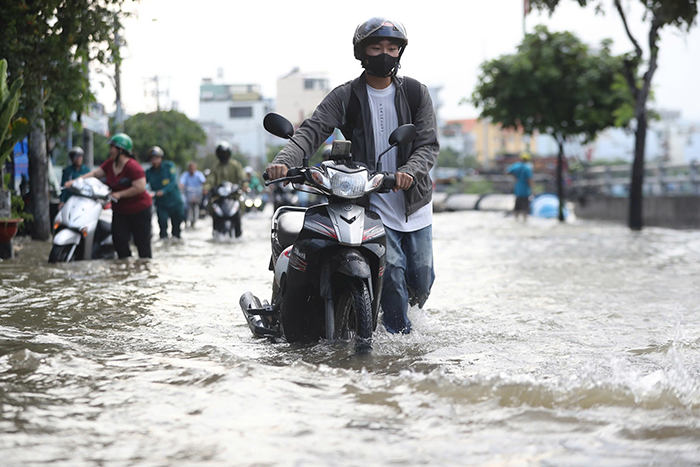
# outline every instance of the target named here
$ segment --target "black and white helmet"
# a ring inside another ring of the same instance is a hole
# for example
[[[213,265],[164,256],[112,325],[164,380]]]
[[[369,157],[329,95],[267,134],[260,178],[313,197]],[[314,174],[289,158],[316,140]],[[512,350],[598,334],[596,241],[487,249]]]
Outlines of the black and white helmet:
[[[232,149],[229,143],[225,141],[221,141],[217,146],[215,151],[217,158],[221,161],[228,161],[232,154]]]
[[[161,157],[161,159],[164,155],[164,151],[158,146],[154,146],[149,149],[148,154],[149,158],[157,157]]]
[[[399,55],[399,60],[408,43],[408,40],[405,28],[400,22],[395,21],[382,17],[374,17],[358,25],[353,36],[354,57],[363,62],[365,58],[365,46],[375,41],[386,39],[397,42],[401,48]]]
[[[78,146],[74,146],[70,151],[69,153],[69,157],[72,161],[75,157],[82,157],[84,156],[84,152],[82,148]]]

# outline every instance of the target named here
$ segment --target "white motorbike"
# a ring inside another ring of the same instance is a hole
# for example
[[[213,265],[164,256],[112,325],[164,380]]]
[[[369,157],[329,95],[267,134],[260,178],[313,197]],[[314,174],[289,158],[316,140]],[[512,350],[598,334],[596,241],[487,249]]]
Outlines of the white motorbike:
[[[112,200],[109,187],[97,179],[91,178],[77,178],[68,190],[73,194],[57,214],[54,221],[54,231],[53,246],[49,256],[49,263],[64,262],[86,259],[107,259],[114,258],[115,254],[111,233],[111,210],[108,203]]]

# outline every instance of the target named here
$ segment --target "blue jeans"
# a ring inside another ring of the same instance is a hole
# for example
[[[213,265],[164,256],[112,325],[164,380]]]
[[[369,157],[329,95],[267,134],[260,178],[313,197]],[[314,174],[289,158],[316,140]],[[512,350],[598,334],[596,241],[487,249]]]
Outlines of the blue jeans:
[[[413,232],[401,232],[385,227],[387,251],[381,302],[383,313],[383,323],[388,332],[409,334],[411,330],[411,323],[407,315],[409,305],[417,305],[422,308],[429,295],[435,276],[433,264],[432,243],[432,226],[428,226],[420,230]]]

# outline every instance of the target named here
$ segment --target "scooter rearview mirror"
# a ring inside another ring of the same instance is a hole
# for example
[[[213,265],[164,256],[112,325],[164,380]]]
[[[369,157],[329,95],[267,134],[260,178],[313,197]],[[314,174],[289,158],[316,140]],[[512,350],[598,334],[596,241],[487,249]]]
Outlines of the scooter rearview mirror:
[[[301,149],[303,154],[303,166],[307,167],[309,158],[302,147],[295,141],[291,138],[294,134],[294,128],[291,122],[283,116],[277,113],[271,112],[264,117],[263,124],[264,128],[270,133],[276,136],[284,139],[288,139],[295,145]]]
[[[264,128],[270,133],[278,137],[285,139],[291,139],[294,133],[294,128],[291,122],[281,115],[273,112],[268,114],[264,117],[263,124]]]
[[[392,145],[396,144],[401,145],[408,143],[412,141],[416,138],[417,132],[415,125],[411,124],[404,124],[395,129],[391,134],[389,138],[389,143]]]
[[[416,127],[412,124],[404,124],[394,130],[389,137],[390,146],[377,157],[377,162],[376,167],[378,172],[381,172],[381,159],[388,151],[397,146],[411,142],[416,138],[417,132]]]

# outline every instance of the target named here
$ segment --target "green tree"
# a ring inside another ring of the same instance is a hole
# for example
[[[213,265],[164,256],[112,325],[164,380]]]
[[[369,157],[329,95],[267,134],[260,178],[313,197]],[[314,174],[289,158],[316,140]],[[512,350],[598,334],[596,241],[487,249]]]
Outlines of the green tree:
[[[10,71],[24,80],[18,115],[31,123],[29,156],[30,162],[31,194],[35,220],[32,234],[34,238],[45,240],[50,236],[46,141],[69,117],[72,112],[81,114],[94,98],[89,88],[88,63],[95,62],[105,64],[118,63],[120,59],[118,48],[113,39],[114,29],[120,27],[121,15],[120,8],[124,0],[18,0],[3,2],[0,17],[0,56],[7,59]]]
[[[505,55],[482,64],[482,71],[471,100],[474,104],[482,108],[481,118],[489,118],[505,127],[522,129],[526,134],[532,134],[535,130],[550,135],[557,141],[559,148],[557,174],[557,189],[560,202],[559,219],[563,221],[564,198],[562,172],[564,142],[570,137],[583,135],[588,141],[594,139],[597,133],[608,127],[625,125],[629,122],[631,95],[623,83],[623,58],[612,56],[609,48],[611,41],[605,40],[597,52],[592,51],[574,35],[568,32],[549,32],[545,26],[537,26],[534,33],[527,34],[515,54]]]
[[[649,55],[646,61],[646,70],[640,79],[638,75],[638,67],[645,62],[643,51],[640,44],[631,32],[621,0],[613,0],[613,6],[621,18],[624,29],[632,44],[634,51],[625,56],[625,80],[634,98],[633,115],[636,120],[635,137],[635,147],[630,186],[629,216],[628,225],[633,230],[641,230],[643,226],[643,188],[646,136],[649,117],[647,106],[651,91],[651,84],[658,65],[660,30],[667,26],[688,30],[695,24],[698,11],[697,0],[640,0],[645,10],[643,19],[649,23],[648,43]],[[553,13],[561,0],[529,0],[532,6]],[[602,0],[575,0],[583,7],[593,3],[598,11],[604,11]]]
[[[475,169],[479,167],[479,164],[475,156],[461,154],[452,148],[450,147],[441,147],[436,164],[439,167],[448,167],[468,169],[471,168]]]
[[[183,167],[197,156],[196,145],[205,144],[207,139],[206,134],[199,124],[191,120],[184,114],[173,110],[168,111],[159,111],[146,114],[142,113],[136,114],[125,121],[124,125],[125,131],[132,139],[134,143],[134,153],[147,161],[147,151],[153,146],[158,146],[162,148],[166,158],[173,161],[176,165]]]

